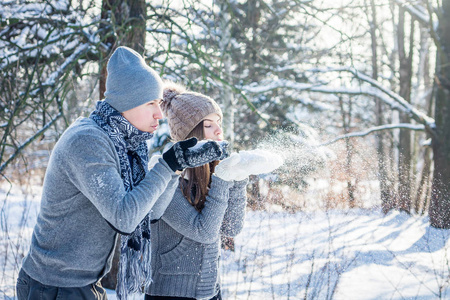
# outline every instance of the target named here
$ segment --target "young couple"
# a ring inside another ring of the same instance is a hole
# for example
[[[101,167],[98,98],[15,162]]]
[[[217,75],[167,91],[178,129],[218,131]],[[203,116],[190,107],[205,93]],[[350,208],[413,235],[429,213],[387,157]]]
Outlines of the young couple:
[[[79,118],[65,131],[53,149],[45,176],[40,211],[33,233],[29,252],[24,259],[18,276],[16,288],[18,299],[107,299],[105,290],[100,285],[101,278],[109,272],[116,242],[121,251],[117,290],[119,299],[126,299],[129,292],[140,292],[143,286],[146,293],[145,299],[221,299],[218,274],[220,234],[235,236],[242,229],[245,212],[247,176],[251,174],[252,165],[261,165],[262,159],[257,155],[243,161],[237,152],[229,155],[221,126],[222,111],[214,100],[202,94],[191,92],[176,84],[164,84],[156,72],[148,66],[138,53],[128,47],[118,47],[108,62],[105,100],[97,102],[96,108],[88,118]],[[149,163],[147,142],[156,130],[163,113],[167,117],[173,144],[166,152]]]

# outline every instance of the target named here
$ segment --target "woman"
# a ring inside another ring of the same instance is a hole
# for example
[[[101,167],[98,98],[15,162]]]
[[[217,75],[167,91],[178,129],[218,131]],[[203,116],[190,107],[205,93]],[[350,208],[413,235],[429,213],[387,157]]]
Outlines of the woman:
[[[237,235],[242,230],[245,214],[247,177],[240,181],[224,180],[214,173],[217,161],[198,167],[185,170],[182,174],[179,187],[176,191],[171,202],[160,219],[152,224],[152,259],[153,281],[147,290],[145,299],[221,299],[218,274],[220,246],[220,235],[231,236]],[[172,83],[166,86],[161,107],[168,120],[171,135],[174,141],[181,141],[194,136],[199,140],[209,139],[219,142],[223,140],[222,121],[222,111],[214,100],[202,94],[186,91],[183,87]]]

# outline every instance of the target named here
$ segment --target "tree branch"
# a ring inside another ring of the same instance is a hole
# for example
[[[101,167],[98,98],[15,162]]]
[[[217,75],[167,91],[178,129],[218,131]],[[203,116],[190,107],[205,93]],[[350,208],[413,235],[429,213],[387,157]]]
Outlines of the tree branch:
[[[21,152],[21,151],[41,135],[58,119],[63,115],[61,111],[56,116],[45,125],[37,132],[31,137],[26,140],[23,144],[19,146],[16,150],[0,167],[0,174],[6,168],[8,164],[16,158]]]
[[[425,12],[426,9],[422,7],[418,7],[410,2],[411,1],[399,0],[395,0],[396,4],[402,7],[411,15],[417,20],[424,25],[427,26],[429,25],[430,19],[429,15]]]
[[[433,20],[433,11],[428,1],[426,8],[416,5],[409,3],[411,1],[399,0],[394,0],[398,5],[402,7],[412,16],[425,27],[429,30],[430,35],[435,43],[438,47],[438,52],[440,43],[436,32],[439,22]]]
[[[406,129],[418,131],[422,131],[426,129],[424,125],[416,125],[408,123],[400,123],[398,124],[390,124],[369,128],[369,129],[365,131],[349,133],[344,135],[339,136],[327,142],[322,143],[316,146],[326,146],[334,143],[340,140],[355,137],[363,137],[368,135],[374,132],[386,130],[399,129]]]

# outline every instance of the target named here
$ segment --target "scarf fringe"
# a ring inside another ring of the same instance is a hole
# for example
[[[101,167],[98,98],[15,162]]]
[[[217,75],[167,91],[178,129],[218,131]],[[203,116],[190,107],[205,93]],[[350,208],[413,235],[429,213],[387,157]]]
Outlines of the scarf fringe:
[[[149,287],[152,281],[151,257],[151,244],[149,239],[144,238],[143,241],[143,252],[142,254],[143,258],[141,266],[142,279],[144,287],[147,288]]]
[[[117,284],[116,289],[116,295],[119,300],[127,300],[129,293],[142,293],[142,288],[145,283],[146,288],[149,277],[143,276],[144,272],[151,275],[151,264],[149,259],[143,259],[142,253],[143,254],[149,251],[145,249],[151,244],[146,242],[147,243],[141,251],[137,251],[128,247],[122,247],[122,252],[119,261],[119,267]],[[122,243],[127,243],[127,236],[122,236]]]

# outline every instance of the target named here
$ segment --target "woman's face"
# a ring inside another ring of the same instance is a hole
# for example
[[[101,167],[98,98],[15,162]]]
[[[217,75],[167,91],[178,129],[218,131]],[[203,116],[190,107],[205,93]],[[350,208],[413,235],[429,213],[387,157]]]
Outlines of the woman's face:
[[[203,119],[203,128],[204,138],[207,139],[218,141],[222,141],[223,139],[222,121],[221,117],[217,114],[213,113],[208,115]]]
[[[162,100],[158,99],[146,103],[132,109],[126,111],[121,114],[133,125],[133,126],[142,131],[152,133],[158,128],[159,122],[158,120],[162,119],[162,112],[160,106]]]

